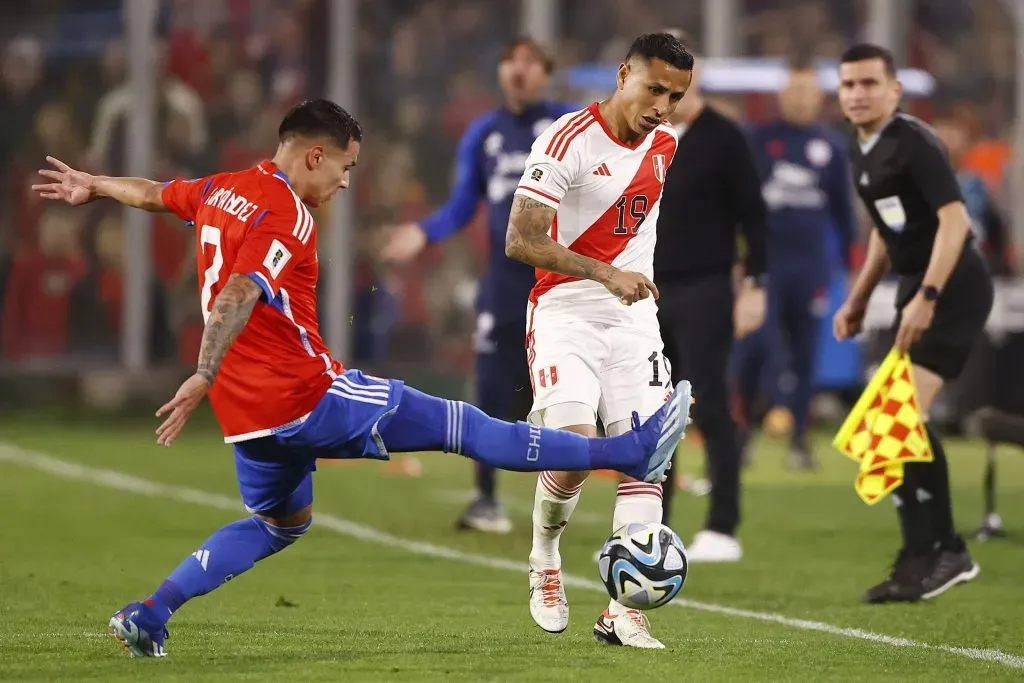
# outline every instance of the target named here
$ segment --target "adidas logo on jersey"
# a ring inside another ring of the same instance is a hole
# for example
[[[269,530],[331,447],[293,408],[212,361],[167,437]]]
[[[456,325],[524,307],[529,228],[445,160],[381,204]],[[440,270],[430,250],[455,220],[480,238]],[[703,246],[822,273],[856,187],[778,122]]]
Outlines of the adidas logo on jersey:
[[[861,174],[859,182],[861,186],[867,186],[869,183],[869,178],[866,171]]]
[[[593,175],[604,176],[611,176],[610,170],[605,163],[603,163],[593,171]]]

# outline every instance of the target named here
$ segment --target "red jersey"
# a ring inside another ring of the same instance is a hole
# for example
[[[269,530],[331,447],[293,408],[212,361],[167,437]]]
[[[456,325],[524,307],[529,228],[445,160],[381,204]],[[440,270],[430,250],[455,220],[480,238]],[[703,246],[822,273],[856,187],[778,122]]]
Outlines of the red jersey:
[[[291,186],[286,176],[270,161],[263,161],[256,167],[239,172],[218,174],[194,180],[175,179],[165,185],[161,196],[167,209],[195,225],[201,304],[206,319],[217,296],[231,274],[247,275],[265,291],[245,327],[228,352],[209,395],[227,443],[266,436],[305,420],[344,367],[332,358],[318,331],[316,288],[318,279],[317,234],[315,221]]]

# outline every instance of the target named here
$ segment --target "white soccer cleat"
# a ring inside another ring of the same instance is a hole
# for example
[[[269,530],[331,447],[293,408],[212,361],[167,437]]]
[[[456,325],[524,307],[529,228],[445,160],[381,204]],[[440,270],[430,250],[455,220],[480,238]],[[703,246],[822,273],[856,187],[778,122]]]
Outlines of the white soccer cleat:
[[[594,638],[599,642],[609,645],[616,645],[646,649],[665,649],[665,645],[650,635],[649,630],[649,623],[646,614],[638,610],[628,610],[622,614],[613,616],[606,609],[598,618],[594,628]]]
[[[530,611],[534,620],[543,630],[553,633],[560,633],[568,627],[568,607],[562,582],[560,570],[555,569],[543,570],[530,570]]]
[[[696,534],[692,543],[686,548],[686,555],[689,563],[718,563],[739,562],[742,557],[742,547],[738,540],[732,536],[704,529]]]

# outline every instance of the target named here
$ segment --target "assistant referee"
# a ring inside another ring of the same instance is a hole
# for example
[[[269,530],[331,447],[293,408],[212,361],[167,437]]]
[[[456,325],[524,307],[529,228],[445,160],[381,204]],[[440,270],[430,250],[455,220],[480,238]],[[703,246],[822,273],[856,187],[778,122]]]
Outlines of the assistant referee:
[[[993,303],[993,286],[989,272],[974,244],[971,222],[946,151],[936,135],[925,123],[898,110],[901,91],[891,53],[877,45],[861,44],[850,48],[841,58],[839,93],[840,108],[856,130],[851,146],[852,178],[873,224],[866,259],[848,297],[833,319],[836,339],[848,339],[860,331],[870,293],[890,268],[898,274],[896,347],[910,354],[920,411],[926,421],[934,399],[945,382],[959,376],[984,328]],[[913,601],[935,597],[954,585],[973,579],[980,570],[954,527],[947,460],[938,432],[926,422],[934,462],[905,464],[903,484],[893,492],[904,542],[889,577],[865,593],[866,602]]]
[[[710,506],[706,524],[688,547],[687,555],[690,562],[729,562],[741,560],[742,550],[735,533],[740,519],[740,449],[736,425],[730,413],[727,374],[733,339],[753,332],[765,322],[766,211],[756,163],[743,131],[731,120],[706,104],[697,92],[701,65],[697,60],[690,90],[678,106],[673,122],[680,134],[676,155],[667,173],[661,204],[654,261],[655,282],[660,291],[659,320],[666,355],[672,366],[673,381],[691,380],[695,397],[694,418],[705,439],[708,475],[711,481]],[[738,227],[746,240],[745,279],[738,294],[735,289],[732,274],[737,255]],[[675,477],[665,483],[663,519],[668,524]]]

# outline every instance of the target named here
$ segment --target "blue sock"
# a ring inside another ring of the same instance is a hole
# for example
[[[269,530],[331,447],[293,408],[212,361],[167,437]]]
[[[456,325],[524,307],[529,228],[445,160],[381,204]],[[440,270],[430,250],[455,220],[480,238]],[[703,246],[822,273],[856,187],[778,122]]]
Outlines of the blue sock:
[[[644,453],[643,446],[633,432],[618,437],[590,439],[571,432],[554,430],[523,422],[511,423],[490,417],[474,406],[463,402],[440,399],[406,386],[398,409],[383,428],[381,435],[389,452],[397,453],[439,450],[464,455],[489,466],[512,471],[574,471],[596,469],[616,469],[636,464]]]
[[[256,562],[282,550],[299,538],[308,530],[311,521],[296,527],[275,527],[256,516],[236,521],[218,530],[205,541],[199,549],[183,561],[146,602],[158,616],[166,620],[189,599],[211,592],[229,580],[252,568]]]

